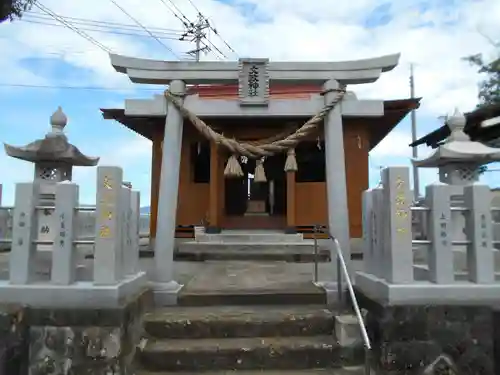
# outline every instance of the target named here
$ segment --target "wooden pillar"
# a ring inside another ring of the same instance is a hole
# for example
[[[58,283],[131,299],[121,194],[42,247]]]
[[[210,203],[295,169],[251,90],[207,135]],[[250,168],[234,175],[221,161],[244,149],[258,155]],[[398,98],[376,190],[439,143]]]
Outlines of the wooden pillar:
[[[206,229],[206,233],[216,233],[220,232],[219,212],[220,200],[220,193],[219,195],[220,187],[219,176],[220,172],[219,151],[218,145],[214,142],[210,142],[210,171],[209,194],[209,211],[208,216],[209,224]]]
[[[162,151],[162,140],[158,138],[153,139],[152,152],[151,182],[151,191],[150,214],[150,243],[152,246],[156,237],[158,208],[159,188],[160,178]]]
[[[286,212],[287,222],[287,226],[286,233],[296,233],[296,184],[295,177],[296,173],[294,171],[290,171],[286,173],[286,186],[287,191],[286,193],[287,203]]]

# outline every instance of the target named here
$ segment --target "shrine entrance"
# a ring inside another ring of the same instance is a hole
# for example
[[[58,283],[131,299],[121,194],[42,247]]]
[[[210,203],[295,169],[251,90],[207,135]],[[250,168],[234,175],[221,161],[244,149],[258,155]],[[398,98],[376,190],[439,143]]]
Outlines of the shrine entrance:
[[[242,178],[233,178],[225,179],[224,208],[225,218],[223,227],[234,229],[285,229],[286,223],[287,191],[286,174],[282,169],[287,155],[279,154],[264,159],[264,167],[266,175],[266,181],[255,181],[254,173],[256,161],[242,157],[241,164],[244,175]]]

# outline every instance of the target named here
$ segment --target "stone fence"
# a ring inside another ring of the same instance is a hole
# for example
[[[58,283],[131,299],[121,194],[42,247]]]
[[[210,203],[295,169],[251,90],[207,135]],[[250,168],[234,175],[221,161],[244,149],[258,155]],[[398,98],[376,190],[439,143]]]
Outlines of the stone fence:
[[[140,193],[123,184],[123,173],[120,167],[98,167],[96,207],[78,205],[79,189],[77,184],[69,182],[56,183],[50,187],[54,200],[47,206],[47,188],[43,182],[16,183],[15,204],[12,210],[12,235],[10,239],[0,238],[0,242],[11,245],[9,260],[9,279],[0,281],[0,300],[6,303],[18,303],[37,306],[56,306],[61,304],[65,306],[96,305],[103,307],[117,304],[119,300],[145,286],[146,276],[139,268],[139,245]],[[93,273],[90,280],[82,281],[76,279],[77,259],[77,246],[90,245],[94,248]],[[36,278],[36,257],[41,245],[52,251],[49,281],[41,281]]]
[[[491,192],[488,186],[477,183],[464,186],[458,186],[441,183],[432,184],[426,187],[424,203],[413,207],[409,181],[409,170],[405,167],[390,167],[382,170],[382,182],[380,186],[365,191],[363,195],[363,227],[365,268],[363,272],[358,272],[356,282],[359,287],[375,297],[384,299],[393,304],[441,301],[466,301],[471,304],[475,301],[498,300],[500,285],[495,268],[495,261],[498,251],[494,248],[492,212],[499,210],[491,207]],[[427,224],[425,239],[415,237],[412,231],[412,216],[417,214],[422,216],[419,222]],[[422,248],[427,248],[425,261],[417,265],[415,253]],[[465,269],[457,270],[455,266],[461,251],[467,264]]]
[[[76,216],[74,225],[75,239],[80,240],[90,240],[94,238],[96,221],[95,210],[95,206],[88,206],[82,205],[83,210],[78,211]],[[9,240],[12,238],[13,206],[2,206],[1,195],[2,186],[0,183],[0,251],[5,251],[10,250],[11,244]],[[43,217],[38,220],[38,233],[43,237],[51,236],[54,231],[51,227],[53,223],[52,216],[54,210],[47,210],[42,213],[38,215]],[[139,219],[139,235],[140,239],[149,238],[150,218],[150,214],[140,214]],[[37,245],[37,250],[51,250],[52,246],[42,245]]]

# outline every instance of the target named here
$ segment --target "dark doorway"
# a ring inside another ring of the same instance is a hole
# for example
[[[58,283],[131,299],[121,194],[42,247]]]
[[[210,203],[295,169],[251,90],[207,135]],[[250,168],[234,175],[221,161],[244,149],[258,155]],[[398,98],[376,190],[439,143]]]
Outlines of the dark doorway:
[[[254,182],[254,173],[256,161],[252,159],[240,158],[240,162],[244,175],[242,178],[233,178],[225,179],[225,212],[227,217],[233,217],[233,221],[240,223],[240,226],[255,227],[251,223],[255,224],[258,222],[262,226],[266,227],[267,219],[280,218],[279,223],[286,215],[286,208],[287,204],[286,191],[286,174],[284,171],[284,166],[286,159],[286,155],[281,154],[265,158],[264,165],[267,182]]]

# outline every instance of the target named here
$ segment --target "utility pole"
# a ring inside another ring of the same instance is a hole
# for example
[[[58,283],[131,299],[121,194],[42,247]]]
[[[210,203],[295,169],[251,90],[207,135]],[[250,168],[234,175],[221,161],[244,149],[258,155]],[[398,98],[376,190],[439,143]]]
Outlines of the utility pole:
[[[202,45],[202,41],[206,36],[205,30],[211,27],[207,19],[200,13],[199,13],[197,17],[196,23],[192,23],[187,25],[187,29],[185,33],[181,36],[180,40],[183,41],[190,37],[191,37],[190,41],[195,43],[195,49],[194,49],[185,53],[193,57],[194,57],[195,61],[200,62],[201,52],[206,52],[210,51],[210,47],[206,45]]]
[[[420,190],[418,169],[413,163],[413,180],[414,200],[415,202],[419,199],[420,195]],[[416,110],[414,108],[411,112],[411,122],[412,142],[416,142],[417,138]],[[414,74],[413,63],[410,66],[410,94],[412,99],[416,98],[415,97],[415,93]],[[412,146],[412,155],[413,159],[418,159],[418,151],[417,146]]]

